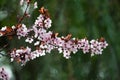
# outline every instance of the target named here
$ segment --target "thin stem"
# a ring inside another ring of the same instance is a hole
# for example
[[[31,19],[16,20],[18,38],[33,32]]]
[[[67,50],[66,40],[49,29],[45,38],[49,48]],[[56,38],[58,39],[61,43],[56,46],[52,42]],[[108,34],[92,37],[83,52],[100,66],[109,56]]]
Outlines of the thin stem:
[[[7,55],[2,53],[1,51],[0,54],[2,56],[7,56]],[[0,58],[1,58],[1,57],[0,56]]]
[[[0,51],[3,51],[1,50],[5,48],[9,45],[7,44],[2,47],[4,48],[0,48]]]
[[[27,3],[27,6],[22,17],[20,19],[19,17],[18,24],[20,24],[26,16],[26,13],[29,6],[29,3]]]

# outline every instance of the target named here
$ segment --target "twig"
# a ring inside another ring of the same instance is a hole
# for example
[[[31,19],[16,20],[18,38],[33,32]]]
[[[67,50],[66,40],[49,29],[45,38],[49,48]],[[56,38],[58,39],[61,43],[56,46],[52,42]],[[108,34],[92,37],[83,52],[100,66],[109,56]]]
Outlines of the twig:
[[[1,57],[2,56],[7,56],[7,54],[2,54],[4,53],[0,52],[0,56],[1,54],[0,59]]]
[[[4,48],[0,48],[0,51],[8,46],[8,44],[7,44],[2,47]]]
[[[26,16],[26,13],[29,6],[29,3],[27,3],[27,6],[22,17],[20,19],[19,17],[18,24],[20,24]]]

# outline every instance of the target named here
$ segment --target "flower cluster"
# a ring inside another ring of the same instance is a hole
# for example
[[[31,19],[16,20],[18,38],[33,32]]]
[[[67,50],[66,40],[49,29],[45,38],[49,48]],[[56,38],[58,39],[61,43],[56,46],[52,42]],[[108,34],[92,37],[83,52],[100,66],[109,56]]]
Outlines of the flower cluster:
[[[19,49],[15,50],[17,49],[15,49],[12,51],[10,55],[11,55],[11,62],[15,60],[16,61],[19,63],[25,64],[26,62],[30,60],[31,54],[30,56],[31,50],[32,49],[28,47],[26,48],[21,47],[23,48]]]
[[[10,27],[6,26],[1,28],[0,31],[0,37],[5,36],[7,36],[10,40],[14,35],[18,37],[19,40],[24,37],[26,43],[30,43],[28,44],[33,45],[31,49],[30,46],[25,47],[21,47],[18,49],[14,48],[9,54],[11,59],[11,62],[16,61],[16,62],[22,64],[20,65],[25,65],[26,63],[27,62],[41,56],[45,56],[48,53],[52,53],[50,52],[54,49],[58,50],[59,53],[63,53],[63,57],[66,57],[64,58],[68,59],[70,58],[72,53],[74,54],[77,53],[78,50],[81,50],[85,55],[85,53],[89,53],[92,56],[102,54],[104,48],[105,49],[108,45],[104,38],[96,39],[98,40],[93,39],[90,41],[86,38],[80,39],[76,38],[72,38],[72,37],[71,33],[64,37],[63,35],[62,37],[58,36],[58,33],[54,33],[53,31],[49,31],[50,26],[51,28],[52,20],[51,21],[50,16],[47,9],[43,9],[45,8],[43,7],[38,11],[41,13],[37,18],[32,26],[28,28],[25,24],[21,24],[22,20],[29,15],[27,12],[28,6],[29,8],[30,2],[32,0],[20,0],[20,5],[22,6],[27,4],[27,6],[25,10],[24,15],[18,20],[18,24],[15,26]],[[0,80],[9,80],[9,78],[7,74],[4,69],[5,68],[0,68]],[[36,1],[34,4],[34,9],[38,8],[37,3]]]
[[[27,25],[22,24],[20,28],[17,29],[17,35],[19,39],[22,37],[23,37],[27,36],[28,32],[29,32],[26,26]]]
[[[85,53],[91,53],[91,57],[92,56],[95,54],[102,54],[103,49],[107,47],[108,45],[106,41],[102,38],[99,40],[92,40],[90,41],[85,38],[83,39],[72,38],[72,36],[73,35],[69,34],[65,37],[60,37],[59,38],[58,33],[53,33],[52,31],[48,31],[48,30],[51,26],[52,21],[51,20],[47,11],[47,10],[42,7],[40,10],[41,14],[39,15],[35,21],[34,26],[33,24],[32,28],[28,29],[27,28],[23,23],[19,29],[17,29],[17,35],[20,37],[24,37],[26,38],[25,41],[26,42],[33,45],[35,48],[35,50],[33,50],[30,48],[29,47],[25,48],[15,49],[10,53],[11,57],[11,61],[15,61],[14,60],[20,63],[22,63],[23,66],[27,61],[32,60],[40,56],[43,56],[47,54],[45,53],[49,53],[52,51],[50,50],[56,49],[60,52],[58,53],[63,53],[63,57],[66,57],[64,58],[69,59],[72,52],[73,53],[75,54],[78,50],[82,50],[84,54]]]
[[[52,23],[51,19],[45,15],[41,15],[43,14],[39,15],[39,18],[38,16],[36,22],[35,20],[35,25],[33,26],[37,26],[43,28],[47,28],[47,29],[51,27],[51,23]]]
[[[4,69],[5,68],[0,68],[0,80],[9,80],[9,79],[8,75]]]
[[[18,39],[21,39],[23,37],[25,38],[25,42],[30,44],[33,45],[34,48],[32,49],[29,47],[22,47],[18,49],[13,49],[10,53],[11,61],[17,61],[17,62],[22,64],[23,65],[28,61],[32,60],[40,56],[43,56],[47,54],[45,53],[52,53],[50,52],[54,49],[57,49],[59,53],[63,53],[63,58],[64,56],[67,60],[68,59],[72,56],[69,56],[73,53],[75,54],[78,50],[82,50],[84,54],[85,53],[90,53],[91,55],[92,56],[96,54],[102,54],[103,49],[105,49],[108,45],[108,43],[102,38],[99,40],[94,40],[94,39],[90,41],[85,38],[84,39],[72,38],[72,37],[71,33],[64,37],[65,36],[60,37],[59,38],[58,33],[54,33],[53,31],[49,31],[50,26],[51,28],[52,20],[51,21],[50,16],[47,9],[43,9],[45,8],[43,7],[38,11],[41,13],[37,18],[32,26],[32,27],[27,28],[25,24],[20,24],[20,23],[16,26],[12,26],[12,28],[4,27],[0,30],[0,34],[1,36],[5,35],[6,36],[12,33],[18,36]],[[35,3],[34,6],[34,8],[37,8],[37,3]],[[21,4],[25,1],[23,0],[21,0]],[[25,0],[28,2],[26,3],[29,3],[29,0]],[[23,16],[22,19],[24,18]]]
[[[92,55],[97,54],[102,54],[103,49],[107,47],[108,45],[106,41],[102,41],[98,42],[98,40],[92,40],[90,41],[91,45],[90,44],[91,53]],[[102,39],[102,38],[101,37],[101,39]]]

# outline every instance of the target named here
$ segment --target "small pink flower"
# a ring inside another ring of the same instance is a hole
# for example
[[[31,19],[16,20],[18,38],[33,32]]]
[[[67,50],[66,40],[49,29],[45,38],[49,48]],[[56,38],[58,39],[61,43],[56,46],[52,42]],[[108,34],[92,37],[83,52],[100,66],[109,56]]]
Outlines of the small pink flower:
[[[26,42],[31,43],[33,42],[33,38],[26,37],[28,38],[24,41]]]
[[[58,48],[59,53],[62,53],[63,52],[62,48]]]
[[[109,45],[108,44],[105,40],[104,42],[100,42],[100,45],[104,48],[105,48]]]
[[[44,56],[45,54],[45,50],[43,50],[40,49],[35,51],[36,52],[36,56],[39,57],[40,56]]]
[[[44,21],[45,25],[45,29],[46,27],[47,29],[51,27],[51,24],[52,22],[50,18],[48,18]]]
[[[0,68],[0,80],[2,79],[3,80],[10,80],[8,76],[8,75],[4,69],[5,68]]]
[[[90,47],[89,42],[87,39],[81,39],[81,48],[83,51],[83,53],[85,53],[89,52]]]
[[[63,53],[63,57],[66,57],[64,58],[69,59],[70,57],[70,53],[72,52],[68,51],[70,50],[64,49]]]
[[[36,46],[40,44],[40,41],[36,41],[34,44],[34,46]]]
[[[39,27],[43,28],[44,24],[43,26],[44,16],[42,15],[40,15],[36,18],[38,19],[35,21],[35,26],[39,26]]]
[[[2,26],[1,31],[5,31],[7,29],[6,25],[5,27],[3,27]]]

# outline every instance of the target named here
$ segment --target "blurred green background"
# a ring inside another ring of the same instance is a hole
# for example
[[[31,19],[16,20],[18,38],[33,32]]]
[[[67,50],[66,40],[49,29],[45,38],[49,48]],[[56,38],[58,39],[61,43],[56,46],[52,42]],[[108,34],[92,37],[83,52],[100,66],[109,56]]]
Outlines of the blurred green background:
[[[0,58],[0,66],[4,65],[9,67],[12,72],[12,79],[10,80],[120,80],[120,0],[32,0],[33,2],[36,1],[38,2],[38,6],[41,7],[43,6],[48,9],[51,15],[51,17],[52,21],[53,21],[51,30],[55,32],[59,32],[59,34],[64,36],[70,33],[75,37],[82,38],[86,37],[90,40],[94,38],[95,39],[102,37],[106,37],[105,38],[109,44],[109,47],[103,51],[103,54],[92,57],[90,57],[90,54],[83,54],[82,51],[78,51],[75,55],[71,55],[71,58],[68,60],[64,59],[62,54],[60,54],[56,51],[52,51],[51,54],[47,54],[46,56],[40,57],[27,63],[26,65],[22,67],[18,64],[14,63],[11,63],[9,58],[3,57],[5,58]],[[22,15],[22,9],[19,5],[19,0],[0,0],[0,28],[4,26],[11,26],[16,24],[18,20],[17,17],[21,15]],[[4,39],[0,39],[0,47],[1,45],[2,47],[3,43],[9,43],[8,49],[12,47],[19,47],[20,45],[24,45],[22,41],[17,41],[19,40],[14,39],[10,41],[5,38]],[[30,9],[31,17],[24,20],[23,23],[24,23],[28,26],[32,25],[39,14],[38,9],[34,10]]]

